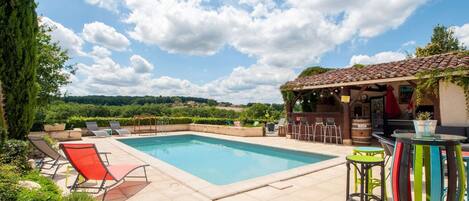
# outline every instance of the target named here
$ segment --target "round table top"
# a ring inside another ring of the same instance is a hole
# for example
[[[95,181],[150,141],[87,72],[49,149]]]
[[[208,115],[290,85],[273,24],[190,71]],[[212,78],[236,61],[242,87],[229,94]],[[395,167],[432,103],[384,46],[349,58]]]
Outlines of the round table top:
[[[463,141],[467,139],[466,137],[455,135],[440,134],[436,134],[429,136],[418,136],[414,133],[401,133],[391,135],[399,140],[401,140],[415,144],[426,144],[433,145],[431,144],[438,145],[453,144],[457,144],[461,141]]]
[[[354,151],[357,152],[370,153],[379,152],[383,152],[384,150],[383,148],[379,147],[358,147],[354,148]]]

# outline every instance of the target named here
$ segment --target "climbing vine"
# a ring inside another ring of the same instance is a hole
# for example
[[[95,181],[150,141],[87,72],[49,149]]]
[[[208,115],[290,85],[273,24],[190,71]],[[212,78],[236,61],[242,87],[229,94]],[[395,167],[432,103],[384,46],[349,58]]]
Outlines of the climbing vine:
[[[282,97],[285,103],[289,103],[293,102],[294,98],[295,100],[295,95],[293,91],[289,90],[282,90],[281,93],[282,93]]]
[[[469,117],[469,74],[468,76],[469,67],[463,66],[464,67],[450,68],[443,70],[439,69],[422,72],[417,74],[418,82],[416,88],[416,101],[419,105],[423,99],[425,95],[430,93],[434,95],[434,96],[438,96],[439,92],[438,91],[439,82],[441,81],[454,84],[462,88],[465,95],[467,116]]]

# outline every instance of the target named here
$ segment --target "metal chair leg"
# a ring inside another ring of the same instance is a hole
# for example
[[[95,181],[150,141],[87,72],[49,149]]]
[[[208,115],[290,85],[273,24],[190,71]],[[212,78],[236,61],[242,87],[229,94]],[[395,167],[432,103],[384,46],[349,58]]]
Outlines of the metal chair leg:
[[[53,176],[52,174],[52,179],[54,179],[58,171],[61,166],[61,164],[59,164],[55,165],[57,166],[55,170]]]
[[[148,183],[147,172],[146,173],[146,168],[147,167],[143,166],[145,178],[146,179],[146,183]]]

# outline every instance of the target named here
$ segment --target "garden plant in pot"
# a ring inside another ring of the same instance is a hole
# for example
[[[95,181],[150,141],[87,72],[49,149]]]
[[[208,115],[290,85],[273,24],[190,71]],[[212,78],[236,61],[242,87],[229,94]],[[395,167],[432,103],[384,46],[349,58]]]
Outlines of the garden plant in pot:
[[[268,110],[265,115],[265,119],[266,118],[268,122],[266,123],[267,131],[270,132],[274,132],[275,128],[275,122],[274,122],[275,120],[273,115],[269,114]]]
[[[435,134],[436,127],[437,123],[437,120],[431,120],[431,113],[427,112],[422,112],[418,114],[417,115],[416,120],[414,120],[414,124],[415,130],[417,136],[430,136]]]

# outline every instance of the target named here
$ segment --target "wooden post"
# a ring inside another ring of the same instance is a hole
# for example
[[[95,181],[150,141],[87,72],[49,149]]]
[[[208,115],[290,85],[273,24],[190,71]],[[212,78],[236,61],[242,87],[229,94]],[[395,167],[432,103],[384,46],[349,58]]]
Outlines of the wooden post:
[[[348,103],[341,103],[342,107],[343,119],[343,126],[342,130],[343,136],[343,143],[346,145],[350,145],[352,144],[351,135],[351,115],[350,104]],[[349,96],[351,95],[351,91],[350,87],[344,87],[341,91],[341,95],[344,96]]]
[[[433,104],[434,108],[434,120],[437,120],[437,125],[441,125],[441,119],[440,102],[439,97],[433,94],[431,96],[430,94],[430,98]]]

